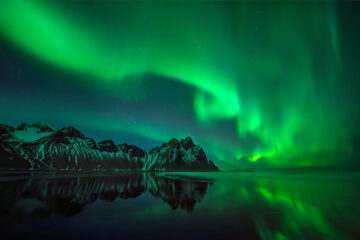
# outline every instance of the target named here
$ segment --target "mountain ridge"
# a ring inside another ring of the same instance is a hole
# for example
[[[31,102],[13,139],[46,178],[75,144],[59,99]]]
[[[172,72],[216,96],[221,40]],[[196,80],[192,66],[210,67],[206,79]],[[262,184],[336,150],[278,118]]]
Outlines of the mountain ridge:
[[[24,123],[16,128],[5,124],[0,124],[0,168],[10,169],[49,170],[83,170],[102,171],[106,170],[123,171],[218,171],[218,169],[212,161],[207,159],[205,152],[200,146],[195,144],[191,138],[187,137],[179,140],[174,138],[158,147],[155,147],[148,152],[135,145],[131,145],[124,143],[117,145],[110,139],[97,142],[93,139],[87,136],[75,128],[70,126],[62,128],[58,130],[46,124],[41,123],[29,124]]]

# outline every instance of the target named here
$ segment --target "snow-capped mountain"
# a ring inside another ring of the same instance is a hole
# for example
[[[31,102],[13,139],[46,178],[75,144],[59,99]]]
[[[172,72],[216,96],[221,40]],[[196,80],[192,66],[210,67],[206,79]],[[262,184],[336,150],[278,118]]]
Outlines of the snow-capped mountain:
[[[208,161],[205,153],[201,147],[193,143],[192,139],[188,137],[179,141],[177,139],[173,139],[166,143],[147,152],[134,145],[123,144],[117,145],[111,140],[102,141],[97,143],[91,138],[87,137],[82,133],[73,127],[67,127],[57,130],[45,124],[35,123],[37,124],[21,124],[17,129],[4,124],[0,124],[0,168],[55,170],[128,170],[151,171],[165,171],[169,170],[180,171],[205,171],[218,170],[212,161]]]
[[[212,161],[208,161],[205,153],[199,145],[195,145],[190,137],[179,140],[175,139],[171,139],[168,143],[165,143],[159,147],[151,149],[144,159],[145,159],[143,169],[148,170],[169,170],[180,171],[190,169],[194,170],[209,169],[217,169],[217,168]]]

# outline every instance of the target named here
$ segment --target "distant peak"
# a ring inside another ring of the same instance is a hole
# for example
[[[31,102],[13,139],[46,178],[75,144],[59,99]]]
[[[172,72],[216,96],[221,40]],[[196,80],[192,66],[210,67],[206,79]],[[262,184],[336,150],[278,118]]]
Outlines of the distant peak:
[[[31,124],[23,123],[22,124],[18,126],[17,130],[22,131],[22,130],[26,130],[30,128],[36,128],[38,132],[51,132],[55,131],[55,129],[44,123],[35,123]]]
[[[32,124],[23,123],[17,127],[17,130],[24,130],[30,127],[32,127]]]
[[[69,137],[80,138],[86,138],[85,135],[78,130],[73,127],[69,126],[71,127],[65,127],[59,130],[61,132],[65,135]]]
[[[116,146],[113,141],[114,140],[103,140],[105,141],[101,141],[98,143],[100,150],[100,151],[113,152],[119,151],[118,150]]]
[[[180,144],[179,140],[175,138],[172,138],[168,143],[168,145],[176,145],[176,146]]]
[[[124,143],[117,146],[124,152],[128,154],[133,157],[140,157],[140,158],[145,156],[145,151],[139,147],[138,147],[135,145],[131,145]]]
[[[12,136],[12,132],[15,131],[15,128],[12,127],[8,125],[4,124],[0,124],[0,139],[3,138],[8,138]]]
[[[190,138],[192,137],[187,136],[189,137],[184,138],[186,139],[181,139],[180,142],[182,146],[185,150],[189,150],[187,149],[194,147],[195,145],[192,139]]]
[[[15,129],[15,128],[9,125],[5,124],[0,124],[0,130],[3,129],[3,131],[14,131]]]
[[[112,141],[114,140],[109,139],[111,140],[104,140],[99,142],[100,145],[107,145],[109,146],[112,145],[110,146],[114,145],[115,146],[114,142]]]

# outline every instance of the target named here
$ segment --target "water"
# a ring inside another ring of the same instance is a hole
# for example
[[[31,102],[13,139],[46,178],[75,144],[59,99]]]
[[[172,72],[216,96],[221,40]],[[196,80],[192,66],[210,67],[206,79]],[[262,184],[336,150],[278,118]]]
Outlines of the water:
[[[360,239],[360,176],[357,172],[347,173],[314,173],[181,173],[153,174],[135,174],[71,175],[37,174],[30,176],[26,174],[8,175],[2,174],[0,178],[0,223],[1,239],[142,239]]]

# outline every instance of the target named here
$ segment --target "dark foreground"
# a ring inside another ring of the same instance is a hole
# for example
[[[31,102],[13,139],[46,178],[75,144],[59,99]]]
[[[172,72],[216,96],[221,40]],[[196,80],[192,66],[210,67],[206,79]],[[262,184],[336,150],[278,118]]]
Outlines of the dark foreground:
[[[57,175],[44,173],[35,175],[21,174],[3,174],[0,178],[0,223],[1,239],[178,239],[360,239],[360,174],[353,173],[309,173],[305,174],[265,173],[132,173],[98,175]]]

